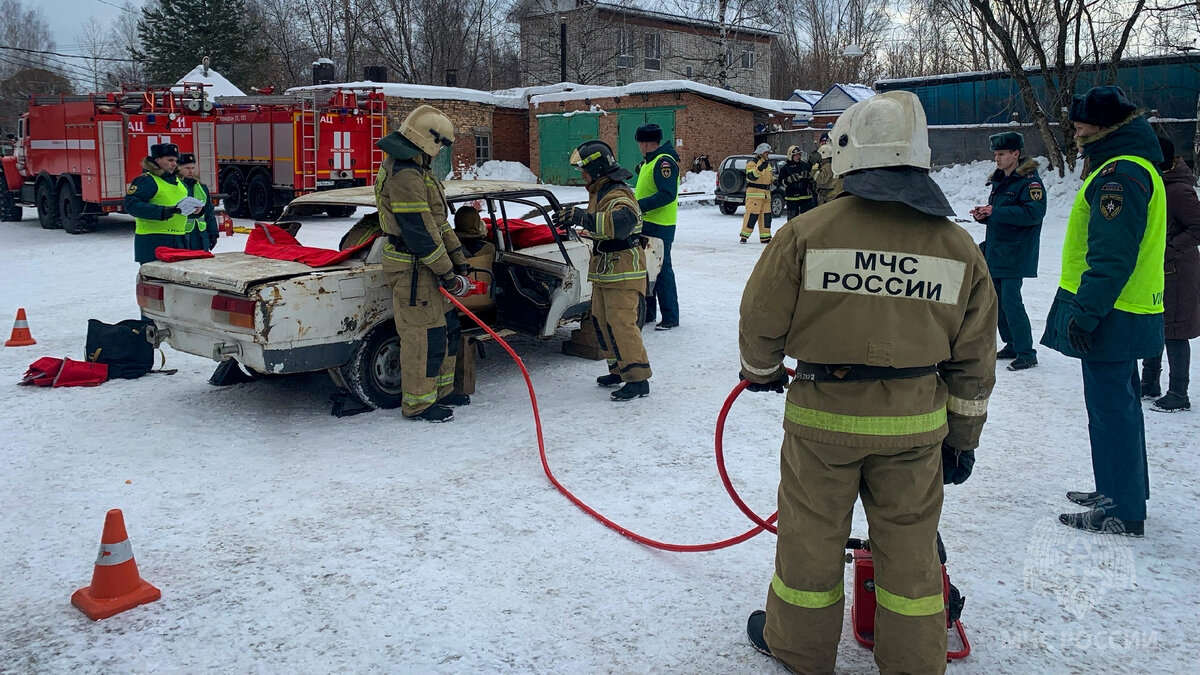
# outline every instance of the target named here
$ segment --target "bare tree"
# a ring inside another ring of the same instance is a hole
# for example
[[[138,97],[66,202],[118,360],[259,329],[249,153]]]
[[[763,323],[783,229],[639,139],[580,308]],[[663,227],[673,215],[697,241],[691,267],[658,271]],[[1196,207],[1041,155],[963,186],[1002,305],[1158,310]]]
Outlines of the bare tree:
[[[0,79],[4,79],[21,70],[28,68],[40,68],[52,71],[62,71],[65,65],[45,52],[54,52],[55,46],[44,11],[37,2],[29,2],[27,6],[23,0],[0,0],[0,54]]]
[[[122,5],[123,11],[118,15],[108,30],[107,43],[110,56],[127,60],[109,62],[109,68],[106,76],[108,85],[115,89],[124,84],[140,85],[145,83],[145,74],[140,62],[133,60],[138,46],[138,32],[137,28],[139,14],[136,7],[127,0]]]
[[[848,83],[872,80],[882,72],[883,45],[892,27],[889,17],[889,0],[780,0],[777,7],[781,22],[784,46],[789,58],[789,66],[805,78],[792,86],[810,89],[824,90],[836,83]],[[865,51],[862,57],[846,57],[842,55],[849,45],[857,45]]]

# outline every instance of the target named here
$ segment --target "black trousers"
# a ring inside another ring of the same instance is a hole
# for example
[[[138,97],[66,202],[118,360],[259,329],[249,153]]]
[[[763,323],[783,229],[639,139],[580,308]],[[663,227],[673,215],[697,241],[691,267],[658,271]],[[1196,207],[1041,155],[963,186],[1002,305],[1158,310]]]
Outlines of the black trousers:
[[[1167,339],[1164,344],[1169,366],[1169,378],[1168,391],[1186,397],[1189,385],[1190,355],[1190,345],[1187,339]],[[1143,360],[1143,379],[1158,382],[1162,369],[1162,353],[1156,357]]]

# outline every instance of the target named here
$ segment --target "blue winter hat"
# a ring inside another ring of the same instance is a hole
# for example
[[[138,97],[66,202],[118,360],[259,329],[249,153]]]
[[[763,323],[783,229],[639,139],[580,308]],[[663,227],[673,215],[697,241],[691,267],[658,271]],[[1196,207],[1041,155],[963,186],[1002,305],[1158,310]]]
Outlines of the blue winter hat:
[[[635,134],[635,142],[656,142],[661,143],[663,139],[663,129],[657,124],[651,123],[637,127]]]
[[[992,152],[1005,150],[1010,151],[1018,151],[1024,149],[1024,140],[1022,134],[1010,131],[996,134],[989,137],[990,144]]]
[[[1094,125],[1103,128],[1113,127],[1125,121],[1137,108],[1126,96],[1119,86],[1107,85],[1090,88],[1084,95],[1073,95],[1069,116],[1070,120]]]

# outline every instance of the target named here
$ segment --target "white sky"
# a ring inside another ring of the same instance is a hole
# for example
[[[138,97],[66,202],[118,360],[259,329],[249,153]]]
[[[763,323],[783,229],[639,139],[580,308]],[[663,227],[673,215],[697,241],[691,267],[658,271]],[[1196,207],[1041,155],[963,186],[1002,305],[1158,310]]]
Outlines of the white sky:
[[[43,0],[41,6],[47,18],[56,46],[56,51],[64,53],[78,53],[77,45],[80,28],[91,17],[95,17],[100,24],[107,27],[122,13],[123,0],[48,0]],[[142,7],[144,0],[130,0],[135,7]]]

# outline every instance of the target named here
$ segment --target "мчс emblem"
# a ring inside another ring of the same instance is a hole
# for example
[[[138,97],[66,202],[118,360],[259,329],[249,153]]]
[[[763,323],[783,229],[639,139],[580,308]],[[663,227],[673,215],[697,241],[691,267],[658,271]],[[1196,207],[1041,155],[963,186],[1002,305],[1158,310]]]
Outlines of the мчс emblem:
[[[1105,219],[1112,220],[1121,212],[1123,204],[1123,198],[1121,195],[1103,194],[1100,200],[1100,210]]]

